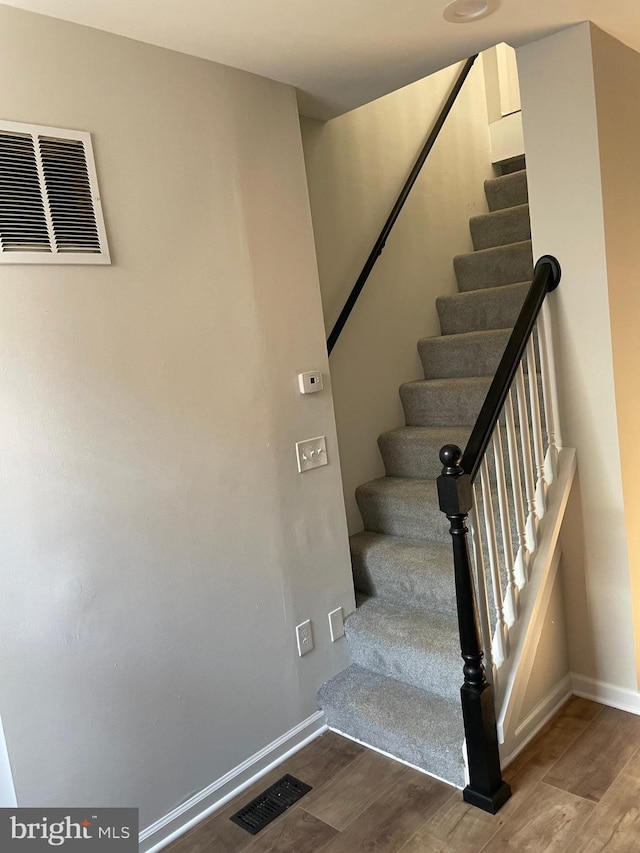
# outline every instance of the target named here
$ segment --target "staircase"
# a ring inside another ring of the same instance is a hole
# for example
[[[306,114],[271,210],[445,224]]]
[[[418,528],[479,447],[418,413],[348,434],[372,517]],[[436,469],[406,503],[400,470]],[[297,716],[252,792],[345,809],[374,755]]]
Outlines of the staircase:
[[[442,335],[417,342],[425,379],[409,382],[399,388],[407,425],[383,434],[378,441],[387,476],[359,486],[355,493],[366,530],[351,538],[353,572],[359,607],[346,621],[345,628],[353,664],[319,688],[318,700],[330,727],[401,759],[455,785],[465,785],[460,689],[462,674],[449,528],[438,506],[436,479],[441,472],[438,454],[445,442],[465,446],[533,277],[526,175],[523,169],[485,182],[485,191],[490,213],[469,220],[474,252],[453,258],[459,293],[436,300]]]

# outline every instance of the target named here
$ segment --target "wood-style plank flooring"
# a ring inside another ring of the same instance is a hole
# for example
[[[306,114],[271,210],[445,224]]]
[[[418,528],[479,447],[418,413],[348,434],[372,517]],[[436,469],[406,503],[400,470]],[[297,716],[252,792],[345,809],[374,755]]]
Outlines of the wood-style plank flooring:
[[[355,853],[362,851],[410,853],[550,853],[640,853],[640,717],[574,697],[503,773],[514,795],[495,817],[464,804],[460,791],[329,731],[324,734],[166,849],[168,853]],[[294,806],[254,837],[233,823],[228,818],[286,772],[314,787]]]

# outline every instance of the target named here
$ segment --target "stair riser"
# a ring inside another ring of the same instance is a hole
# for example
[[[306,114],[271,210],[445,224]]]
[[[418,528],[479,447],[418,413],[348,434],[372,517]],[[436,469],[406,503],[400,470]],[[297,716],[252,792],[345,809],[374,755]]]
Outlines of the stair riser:
[[[418,349],[423,367],[425,379],[468,377],[494,375],[511,333],[511,329],[496,330],[495,334],[478,339],[461,341],[444,337],[422,339],[418,343]]]
[[[442,473],[442,464],[439,460],[439,454],[440,448],[431,447],[423,448],[416,443],[403,443],[397,442],[393,445],[384,443],[379,438],[379,445],[385,468],[386,476],[421,479],[435,479]]]
[[[485,381],[478,380],[472,384],[468,384],[452,393],[451,389],[439,384],[429,383],[408,383],[400,387],[400,394],[405,414],[405,421],[408,426],[459,426],[465,424],[474,425],[489,387],[491,379],[487,377]]]
[[[460,687],[463,680],[461,659],[457,651],[458,637],[452,637],[451,648],[448,653],[429,652],[420,646],[414,647],[410,644],[411,637],[406,638],[407,642],[377,642],[365,631],[355,631],[349,628],[349,620],[346,621],[345,630],[348,639],[353,663],[385,676],[433,693],[447,699],[455,699],[459,694]]]
[[[533,265],[531,245],[530,240],[508,246],[457,256],[454,260],[454,267],[460,293],[486,288],[491,288],[531,280],[533,276]]]
[[[452,568],[452,550],[449,544],[423,546],[399,540],[395,548],[385,541],[376,541],[375,537],[365,533],[351,537],[351,555],[355,587],[356,591],[367,596],[375,596],[399,607],[412,607],[430,609],[451,614],[455,613],[455,592]]]
[[[528,203],[528,197],[526,172],[522,171],[494,179],[485,181],[485,192],[490,212]]]
[[[448,525],[444,516],[440,511],[435,501],[422,504],[410,498],[404,499],[399,496],[389,497],[364,493],[360,487],[356,492],[356,498],[365,529],[374,532],[423,540],[430,540],[443,543],[451,542],[448,531]]]
[[[465,784],[461,745],[464,738],[459,699],[449,703],[440,697],[432,697],[406,685],[386,681],[373,673],[367,673],[354,665],[322,687],[318,694],[318,700],[325,713],[329,726],[450,782],[459,786]]]
[[[385,467],[385,472],[388,477],[404,478],[420,480],[427,479],[436,479],[442,472],[442,466],[439,459],[439,452],[443,445],[449,443],[456,444],[464,450],[471,432],[471,426],[463,431],[454,427],[446,438],[431,439],[427,437],[409,435],[405,439],[401,430],[381,435],[378,442]],[[508,465],[507,442],[504,413],[500,418],[505,469]],[[547,446],[547,437],[544,415],[544,405],[540,396],[540,414],[544,448]],[[519,411],[514,401],[513,408],[515,425],[519,428]],[[490,466],[494,466],[491,446],[488,458]],[[538,379],[539,394],[541,395],[541,378]],[[519,448],[519,455],[522,466],[522,452]]]
[[[481,291],[438,298],[436,302],[442,335],[450,335],[489,329],[502,329],[512,327],[516,321],[530,286],[528,282],[493,290]]]
[[[526,169],[526,159],[524,154],[501,162],[498,167],[499,171],[502,176],[516,172],[522,171]]]
[[[531,239],[531,232],[528,205],[522,205],[517,207],[481,216],[473,217],[470,221],[470,228],[474,250],[480,250],[519,242]]]
[[[385,467],[386,476],[423,479],[436,479],[442,473],[442,464],[439,459],[439,452],[444,444],[454,443],[461,447],[465,447],[471,428],[462,430],[453,427],[443,432],[439,430],[433,438],[426,435],[404,435],[401,430],[379,436],[378,443]]]

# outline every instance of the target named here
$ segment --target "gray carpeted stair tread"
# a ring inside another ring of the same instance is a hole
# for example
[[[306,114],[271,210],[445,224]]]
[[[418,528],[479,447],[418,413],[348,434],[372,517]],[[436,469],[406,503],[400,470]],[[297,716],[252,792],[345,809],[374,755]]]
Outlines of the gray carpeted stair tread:
[[[451,542],[446,520],[439,508],[435,480],[383,477],[361,485],[356,488],[356,499],[366,530],[397,536],[405,536],[410,538],[443,542]]]
[[[520,242],[481,250],[456,256],[454,260],[454,268],[460,293],[483,288],[491,288],[533,279],[533,264],[531,239]]]
[[[373,598],[349,616],[345,623],[345,630],[349,643],[353,663],[384,675],[423,689],[428,689],[444,697],[455,699],[463,682],[456,614],[396,606]]]
[[[512,328],[475,331],[452,335],[444,335],[418,340],[418,349],[426,379],[481,376],[494,375],[510,336]]]
[[[425,770],[459,787],[464,786],[464,766],[462,751],[464,735],[459,698],[449,700],[352,664],[322,686],[318,693],[318,700],[325,713],[329,726]]]
[[[494,211],[528,203],[528,196],[526,170],[516,172],[492,179],[486,180],[484,184],[485,193],[490,211]]]
[[[350,545],[355,587],[358,592],[369,597],[375,596],[397,605],[429,608],[452,613],[456,610],[451,542],[432,542],[365,531],[350,537]]]
[[[471,427],[446,426],[428,427],[410,426],[395,429],[382,434],[377,440],[388,477],[401,477],[425,479],[436,479],[442,472],[442,465],[439,460],[439,452],[444,444],[454,443],[464,448],[470,435]]]
[[[472,217],[469,223],[474,250],[480,250],[519,242],[531,239],[531,230],[528,203]]]
[[[467,424],[473,425],[479,413],[492,380],[491,376],[483,377],[467,377],[435,380],[420,380],[403,384],[400,388],[400,395],[404,410],[406,426],[457,426]]]
[[[531,284],[529,281],[509,285],[438,297],[436,303],[442,335],[450,335],[473,331],[510,328],[514,326]]]

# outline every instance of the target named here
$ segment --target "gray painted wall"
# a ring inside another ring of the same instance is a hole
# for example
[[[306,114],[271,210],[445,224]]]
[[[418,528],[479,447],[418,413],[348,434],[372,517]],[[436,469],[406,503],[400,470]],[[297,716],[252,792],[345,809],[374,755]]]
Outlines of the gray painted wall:
[[[420,337],[440,334],[435,297],[457,290],[452,261],[454,254],[472,251],[468,217],[487,211],[482,182],[494,174],[490,160],[488,123],[482,64],[477,60],[347,324],[330,358],[341,457],[345,500],[350,533],[363,529],[354,494],[357,484],[385,475],[376,440],[380,433],[405,424],[398,391],[400,383],[423,377],[416,346]],[[329,333],[462,66],[457,64],[323,125],[307,118],[301,121],[326,328]]]
[[[138,805],[144,828],[315,712],[315,687],[345,665],[345,641],[330,645],[327,611],[354,606],[330,387],[312,398],[298,395],[296,372],[327,367],[321,306],[296,103],[293,89],[245,73],[86,28],[0,6],[0,116],[6,119],[92,131],[113,264],[109,267],[3,266],[0,273],[0,408],[3,440],[0,563],[3,572],[0,707],[20,805]],[[294,441],[325,433],[331,465],[300,477],[295,466]],[[300,660],[294,649],[294,625],[308,617],[314,622],[316,650]]]

